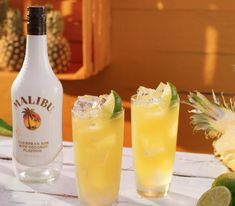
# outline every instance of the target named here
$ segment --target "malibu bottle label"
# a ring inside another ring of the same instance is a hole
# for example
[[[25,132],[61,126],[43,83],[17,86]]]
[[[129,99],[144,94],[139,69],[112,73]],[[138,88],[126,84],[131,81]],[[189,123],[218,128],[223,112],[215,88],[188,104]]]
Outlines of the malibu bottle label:
[[[13,107],[15,115],[13,120],[15,128],[14,135],[14,141],[15,141],[13,154],[16,160],[20,163],[29,166],[38,166],[48,164],[54,160],[62,148],[62,141],[61,132],[59,128],[61,127],[58,123],[58,119],[62,117],[57,116],[59,113],[59,109],[52,103],[57,101],[56,100],[45,98],[38,96],[24,96],[13,100]]]

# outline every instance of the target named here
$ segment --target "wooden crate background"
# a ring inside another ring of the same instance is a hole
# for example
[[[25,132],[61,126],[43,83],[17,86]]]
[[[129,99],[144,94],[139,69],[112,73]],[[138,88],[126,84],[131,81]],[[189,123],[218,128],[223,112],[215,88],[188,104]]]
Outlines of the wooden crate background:
[[[235,95],[235,71],[234,67],[235,61],[235,2],[232,0],[221,1],[217,0],[111,0],[112,25],[111,30],[112,62],[110,67],[98,75],[86,80],[78,81],[62,81],[65,93],[64,98],[64,122],[63,127],[65,140],[71,139],[71,121],[70,110],[77,95],[88,94],[99,94],[106,93],[113,89],[117,90],[124,100],[126,109],[125,136],[125,146],[131,146],[131,141],[129,99],[139,85],[154,87],[161,81],[170,81],[174,83],[180,92],[181,99],[185,99],[187,92],[196,89],[203,92],[209,92],[213,89],[218,92],[223,91],[227,94],[227,98]],[[178,150],[182,150],[198,152],[212,152],[211,141],[205,140],[202,133],[193,135],[189,122],[188,107],[181,104],[178,143]],[[0,89],[1,101],[0,105],[4,103],[0,108],[0,115],[11,122],[10,113],[9,89],[13,78],[5,76],[0,77]]]
[[[24,34],[26,34],[27,7],[30,5],[52,5],[54,9],[60,10],[64,19],[64,35],[69,41],[71,48],[71,66],[65,74],[58,74],[57,76],[61,79],[71,80],[78,79],[84,79],[96,74],[104,69],[110,62],[110,0],[84,0],[86,1],[78,0],[60,0],[62,1],[54,0],[10,0],[10,7],[19,8],[23,16]]]

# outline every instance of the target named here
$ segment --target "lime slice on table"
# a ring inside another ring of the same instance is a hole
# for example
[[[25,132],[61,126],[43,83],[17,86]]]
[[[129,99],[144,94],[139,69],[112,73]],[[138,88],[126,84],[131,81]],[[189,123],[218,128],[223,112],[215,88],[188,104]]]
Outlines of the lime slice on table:
[[[12,127],[6,123],[3,119],[0,119],[0,135],[7,136],[12,136]]]
[[[111,92],[106,99],[106,100],[103,105],[102,108],[103,115],[104,114],[108,116],[113,117],[119,112],[122,110],[122,102],[121,98],[118,94],[118,93],[113,90]]]
[[[229,189],[223,186],[219,186],[212,188],[207,191],[202,195],[198,201],[196,206],[232,206],[232,195]]]

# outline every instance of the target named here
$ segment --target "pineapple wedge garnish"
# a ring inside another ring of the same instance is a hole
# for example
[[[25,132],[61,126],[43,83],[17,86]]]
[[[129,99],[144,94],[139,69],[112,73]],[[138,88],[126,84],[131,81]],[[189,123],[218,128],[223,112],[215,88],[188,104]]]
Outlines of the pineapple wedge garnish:
[[[192,113],[190,119],[195,131],[201,130],[205,131],[205,137],[214,139],[213,144],[214,150],[214,154],[229,170],[235,171],[235,102],[232,98],[228,104],[225,100],[223,94],[221,94],[221,99],[218,99],[212,90],[213,101],[209,101],[204,95],[199,92],[190,92],[188,96],[188,100],[186,103],[194,108],[188,112]]]

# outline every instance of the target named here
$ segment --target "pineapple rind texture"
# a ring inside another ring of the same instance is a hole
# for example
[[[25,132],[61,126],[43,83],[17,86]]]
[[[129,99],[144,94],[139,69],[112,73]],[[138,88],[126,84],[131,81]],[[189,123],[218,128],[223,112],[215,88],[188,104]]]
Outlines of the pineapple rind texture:
[[[55,73],[61,73],[66,72],[70,65],[71,54],[70,47],[69,43],[68,43],[67,39],[60,35],[58,36],[48,35],[48,54],[50,63],[52,68]]]
[[[1,38],[0,43],[0,52],[1,50],[0,57],[0,67],[1,67],[10,71],[18,71],[20,70],[23,63],[25,51],[25,47],[26,41],[24,37],[13,34],[12,35],[4,36]]]
[[[51,9],[49,9],[47,13],[47,24],[48,44],[48,54],[50,63],[52,68],[55,73],[66,73],[70,65],[71,55],[71,50],[70,45],[68,41],[63,35],[63,19],[62,15],[59,11]]]
[[[21,16],[19,10],[15,9],[8,9],[6,18],[5,22],[3,26],[4,33],[1,37],[0,42],[0,67],[7,70],[12,71],[19,71],[23,63],[25,52],[26,40],[22,33],[22,21]]]
[[[26,40],[22,33],[22,21],[21,16],[19,10],[15,9],[8,9],[5,22],[3,26],[3,34],[0,39],[0,68],[5,69],[11,71],[19,71],[22,66],[25,54]],[[67,39],[62,35],[63,29],[63,18],[60,12],[55,10],[50,10],[47,14],[47,20],[48,46],[48,54],[50,63],[55,73],[62,73],[66,72],[70,66],[71,54],[71,50],[70,45]]]
[[[223,93],[221,96],[222,102],[218,99],[212,90],[213,101],[209,101],[204,95],[199,92],[194,92],[196,93],[191,92],[188,96],[188,100],[186,103],[194,108],[188,112],[192,113],[191,119],[191,123],[193,126],[195,131],[201,130],[205,131],[206,138],[214,138],[213,146],[214,150],[214,155],[228,168],[233,171],[235,171],[235,121],[234,102],[231,98],[229,103],[227,103],[224,98]]]
[[[4,25],[3,25],[6,19],[6,15],[8,6],[8,0],[0,0],[0,38],[3,34],[3,31]]]

